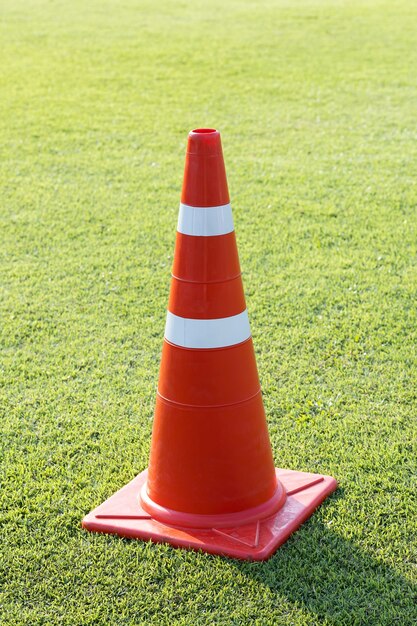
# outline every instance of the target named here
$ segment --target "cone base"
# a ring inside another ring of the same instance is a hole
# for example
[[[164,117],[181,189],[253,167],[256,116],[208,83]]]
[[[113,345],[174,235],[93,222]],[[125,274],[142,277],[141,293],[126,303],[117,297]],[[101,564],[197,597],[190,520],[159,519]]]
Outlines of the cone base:
[[[156,521],[141,507],[139,495],[147,477],[147,470],[141,473],[83,519],[82,526],[89,531],[115,534],[124,537],[168,543],[175,547],[198,550],[245,560],[265,560],[271,556],[305,520],[309,518],[317,507],[337,488],[337,482],[333,477],[276,468],[276,473],[286,492],[287,496],[284,504],[277,512],[266,518],[232,528],[193,529],[170,526]]]

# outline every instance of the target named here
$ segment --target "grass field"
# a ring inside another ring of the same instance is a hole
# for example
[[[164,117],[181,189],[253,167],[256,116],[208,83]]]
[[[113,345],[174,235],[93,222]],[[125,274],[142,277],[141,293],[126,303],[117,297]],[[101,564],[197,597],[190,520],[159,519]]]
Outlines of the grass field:
[[[1,5],[0,132],[1,219],[0,224],[0,330],[1,491],[0,618],[1,626],[164,625],[406,625],[417,624],[416,435],[417,379],[417,126],[417,4],[411,1],[243,0],[120,1],[3,0]],[[247,301],[275,459],[283,467],[331,474],[340,481],[340,488],[268,563],[246,563],[144,543],[88,534],[79,527],[82,517],[147,465],[187,132],[204,125],[221,129]]]

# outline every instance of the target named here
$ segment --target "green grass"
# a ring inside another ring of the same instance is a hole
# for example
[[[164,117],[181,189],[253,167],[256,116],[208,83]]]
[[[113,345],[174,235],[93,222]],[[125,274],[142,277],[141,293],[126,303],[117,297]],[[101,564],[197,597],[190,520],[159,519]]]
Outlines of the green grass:
[[[417,131],[417,5],[411,1],[244,0],[119,1],[3,0],[1,9],[0,122],[0,174],[2,182],[0,224],[0,412],[1,493],[0,625],[161,625],[409,625],[417,623],[416,459],[417,367]],[[334,475],[341,487],[268,563],[247,563],[85,532],[80,527],[81,517],[146,467],[148,455],[187,131],[203,124],[221,129],[247,300],[274,454],[279,466]]]

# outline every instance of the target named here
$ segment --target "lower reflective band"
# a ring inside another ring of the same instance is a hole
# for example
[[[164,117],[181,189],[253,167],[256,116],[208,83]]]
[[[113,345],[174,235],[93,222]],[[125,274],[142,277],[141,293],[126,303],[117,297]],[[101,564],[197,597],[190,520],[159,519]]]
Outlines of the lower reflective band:
[[[247,309],[241,313],[230,317],[214,319],[194,319],[179,317],[168,311],[167,316],[165,332],[165,338],[170,342],[176,345],[189,348],[219,348],[234,345],[242,342],[248,339],[251,335]]]

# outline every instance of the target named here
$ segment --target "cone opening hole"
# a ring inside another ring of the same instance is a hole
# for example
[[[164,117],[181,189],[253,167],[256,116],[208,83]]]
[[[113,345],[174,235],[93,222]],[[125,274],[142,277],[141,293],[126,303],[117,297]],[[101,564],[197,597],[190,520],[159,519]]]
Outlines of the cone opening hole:
[[[197,128],[199,129],[195,129],[191,132],[195,133],[200,134],[206,134],[218,132],[214,129],[208,128]]]

